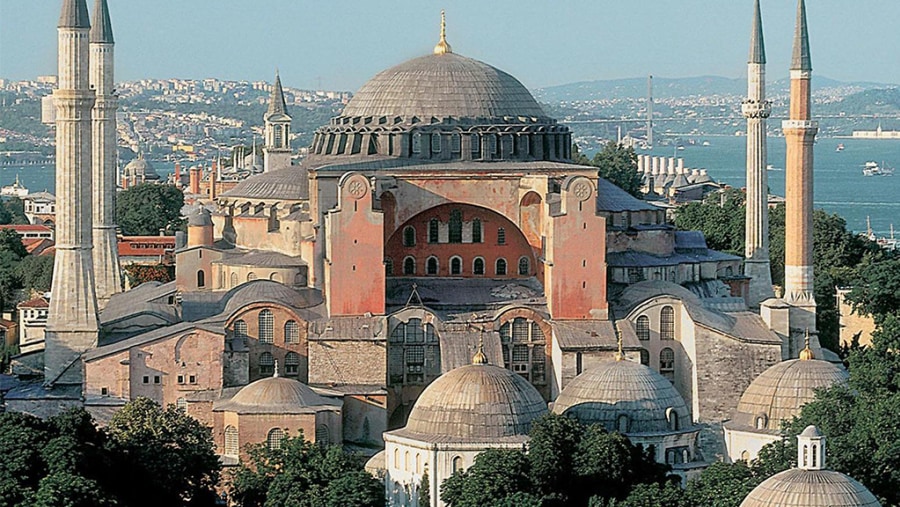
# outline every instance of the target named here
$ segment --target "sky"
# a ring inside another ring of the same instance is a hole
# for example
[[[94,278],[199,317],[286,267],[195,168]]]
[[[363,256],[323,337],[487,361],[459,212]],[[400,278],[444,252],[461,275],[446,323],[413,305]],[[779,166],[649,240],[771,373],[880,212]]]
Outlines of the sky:
[[[108,0],[116,43],[116,79],[169,78],[208,78],[271,81],[277,67],[286,86],[354,91],[380,70],[430,52],[438,39],[441,8],[447,10],[447,38],[455,53],[481,60],[514,75],[530,89],[580,81],[637,77],[745,76],[753,0],[459,0],[438,2],[425,0]],[[814,74],[840,80],[900,83],[900,0],[806,0]],[[56,28],[61,0],[0,0],[0,78],[18,80],[56,73]],[[769,79],[787,78],[796,9],[796,0],[761,0]]]

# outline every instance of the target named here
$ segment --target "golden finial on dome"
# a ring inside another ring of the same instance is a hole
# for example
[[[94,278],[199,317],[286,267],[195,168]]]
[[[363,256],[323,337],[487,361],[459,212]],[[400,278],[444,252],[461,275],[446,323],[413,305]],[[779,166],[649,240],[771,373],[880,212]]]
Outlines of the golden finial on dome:
[[[810,347],[810,339],[809,330],[810,329],[806,328],[805,339],[805,348],[800,352],[799,357],[800,360],[810,360],[815,359],[815,355]]]
[[[625,358],[623,347],[623,340],[621,332],[618,328],[617,329],[614,324],[614,329],[616,334],[617,340],[618,349],[615,355],[615,361],[623,361]]]
[[[487,365],[488,361],[483,349],[483,337],[479,339],[479,343],[478,348],[476,353],[473,357],[472,362],[473,365]]]
[[[443,9],[441,12],[441,26],[440,39],[438,43],[434,48],[434,54],[439,55],[445,54],[452,53],[452,48],[446,40],[445,17],[445,13]]]

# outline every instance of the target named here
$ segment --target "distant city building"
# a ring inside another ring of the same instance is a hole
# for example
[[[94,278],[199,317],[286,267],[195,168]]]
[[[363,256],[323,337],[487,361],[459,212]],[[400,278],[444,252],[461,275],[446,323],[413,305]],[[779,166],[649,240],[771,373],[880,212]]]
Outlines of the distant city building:
[[[31,193],[22,199],[24,206],[24,212],[30,223],[38,225],[50,225],[55,222],[56,212],[56,197],[52,194],[43,190],[42,192]]]

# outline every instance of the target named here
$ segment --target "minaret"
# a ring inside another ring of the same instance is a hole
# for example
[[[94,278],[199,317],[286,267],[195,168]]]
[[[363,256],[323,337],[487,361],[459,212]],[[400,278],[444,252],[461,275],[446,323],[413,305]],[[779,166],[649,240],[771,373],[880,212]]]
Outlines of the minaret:
[[[45,332],[45,385],[62,384],[80,384],[83,379],[83,367],[80,361],[80,354],[97,345],[98,331],[97,307],[92,266],[92,163],[92,136],[91,113],[94,102],[94,93],[89,86],[89,38],[90,24],[85,0],[63,0],[58,27],[58,89],[53,92],[56,111],[56,251],[48,320]]]
[[[114,39],[106,0],[95,0],[92,27],[90,33],[90,83],[96,94],[96,98],[92,114],[94,200],[93,205],[93,246],[94,274],[98,304],[104,307],[111,295],[121,291],[122,280],[118,257],[115,218],[117,145],[116,140],[116,122],[117,100],[114,89]]]
[[[815,334],[816,324],[815,313],[813,259],[813,146],[818,127],[817,122],[811,120],[811,102],[810,95],[811,63],[804,0],[798,0],[798,7],[791,69],[790,100],[789,120],[783,121],[782,127],[786,140],[786,227],[785,250],[785,301],[792,306],[790,313],[790,327],[793,335],[792,350],[797,350],[802,329],[807,328]]]
[[[768,241],[768,189],[766,123],[771,111],[771,106],[765,95],[765,67],[766,61],[759,0],[755,0],[748,67],[748,98],[742,102],[742,112],[747,121],[746,200],[745,257],[744,272],[750,279],[748,301],[755,308],[761,301],[774,297],[771,277]]]
[[[292,118],[288,115],[282,86],[279,74],[276,70],[276,78],[266,114],[264,115],[265,129],[264,168],[264,172],[291,166],[291,149],[290,142],[291,122]]]

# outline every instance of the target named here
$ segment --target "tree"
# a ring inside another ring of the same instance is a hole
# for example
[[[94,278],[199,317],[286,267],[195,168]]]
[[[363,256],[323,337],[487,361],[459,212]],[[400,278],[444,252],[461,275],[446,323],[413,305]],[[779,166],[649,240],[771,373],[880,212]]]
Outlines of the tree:
[[[889,259],[882,262],[872,263],[863,266],[858,272],[852,288],[847,298],[858,312],[875,316],[880,320],[885,316],[890,315],[900,308],[900,259]]]
[[[594,166],[598,168],[599,177],[606,179],[635,197],[642,198],[641,187],[642,176],[637,170],[637,157],[633,148],[611,141],[594,155],[593,159],[589,159],[578,149],[577,145],[573,145],[573,161],[578,164]]]
[[[533,501],[536,497],[533,492],[534,485],[531,479],[530,460],[520,449],[489,449],[476,456],[474,464],[466,471],[458,471],[444,481],[441,487],[441,499],[450,507],[478,507],[508,503],[517,495],[519,500]]]
[[[23,244],[19,235],[13,229],[0,229],[0,251],[8,251],[14,254],[18,258],[20,259],[28,255],[28,253]]]
[[[568,493],[573,490],[577,482],[576,457],[585,427],[573,418],[550,415],[535,420],[529,433],[528,456],[535,488],[537,492],[554,505],[563,505],[568,499]]]
[[[158,235],[160,230],[173,231],[177,230],[182,223],[180,211],[184,204],[184,197],[182,191],[171,185],[163,185],[151,183],[142,183],[118,193],[116,201],[116,217],[117,223],[125,235]]]
[[[0,307],[5,309],[12,307],[14,302],[13,297],[14,291],[22,285],[17,272],[17,268],[21,258],[13,251],[0,248]]]
[[[167,505],[172,506],[190,506],[213,505],[216,497],[214,489],[219,479],[219,463],[210,429],[172,405],[164,409],[148,398],[137,398],[126,405],[113,416],[107,429],[111,447],[119,459],[113,473],[115,482],[124,485],[117,493],[124,503],[134,507]],[[133,487],[135,478],[140,478],[143,487]]]
[[[591,500],[590,507],[693,507],[687,497],[678,480],[661,483],[637,484],[624,500],[611,499],[604,504],[602,498],[596,497]]]
[[[749,466],[745,462],[729,463],[716,462],[711,465],[697,478],[689,482],[686,491],[686,495],[691,505],[711,507],[738,507],[745,497],[763,480],[755,477]]]
[[[169,266],[161,264],[153,265],[130,264],[124,268],[125,274],[133,287],[152,281],[158,281],[162,283],[166,283],[174,279],[174,266]]]
[[[54,255],[28,255],[21,260],[16,269],[16,273],[21,283],[22,288],[28,291],[46,292],[50,290],[52,283],[54,260]]]
[[[25,506],[37,489],[39,480],[46,475],[46,465],[41,458],[40,451],[50,438],[49,429],[44,422],[32,416],[18,413],[0,413],[0,484],[0,505],[11,506]]]
[[[337,507],[347,505],[363,507],[382,507],[384,503],[384,485],[364,470],[364,464],[360,456],[345,453],[340,446],[323,446],[306,441],[301,433],[294,437],[285,438],[278,449],[269,448],[265,443],[248,447],[249,462],[243,462],[234,474],[230,493],[233,500],[243,507],[272,507],[288,505],[299,507]]]

